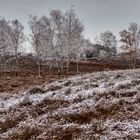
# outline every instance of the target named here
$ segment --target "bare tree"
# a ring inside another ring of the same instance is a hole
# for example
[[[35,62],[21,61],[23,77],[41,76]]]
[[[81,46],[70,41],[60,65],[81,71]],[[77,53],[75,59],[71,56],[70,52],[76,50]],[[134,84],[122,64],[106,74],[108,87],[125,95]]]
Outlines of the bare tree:
[[[31,43],[33,47],[37,57],[38,72],[38,76],[40,77],[41,76],[41,72],[40,59],[41,54],[40,49],[41,43],[40,36],[40,32],[38,24],[39,24],[37,16],[30,16],[29,24],[30,26],[31,32],[30,36],[31,34]]]
[[[30,25],[31,33],[31,43],[33,47],[37,57],[38,72],[38,76],[41,77],[41,64],[42,60],[49,59],[47,58],[52,57],[53,49],[53,42],[52,44],[53,38],[53,34],[54,34],[51,26],[52,26],[49,18],[48,18],[44,16],[43,16],[40,18],[39,18],[36,16],[30,16],[29,25]]]
[[[134,69],[136,65],[136,60],[138,52],[138,48],[140,43],[140,29],[138,24],[136,23],[130,23],[130,25],[128,29],[126,30],[124,30],[120,32],[121,39],[120,41],[124,44],[121,47],[124,52],[128,54],[130,54],[129,61],[130,59],[130,66],[131,64]]]
[[[115,35],[113,35],[113,33],[109,31],[107,31],[105,32],[100,34],[101,42],[103,46],[111,48],[114,47],[116,47],[116,43],[117,44]]]
[[[10,47],[9,49],[10,43],[10,38],[11,40],[10,35],[10,33],[11,29],[9,23],[9,21],[6,21],[4,18],[0,20],[0,55],[3,71],[2,69],[4,78],[5,76],[6,71],[7,57],[6,59],[7,55],[9,55],[10,51]]]
[[[71,9],[65,13],[60,12],[62,11],[56,10],[52,10],[50,13],[49,18],[43,15],[40,19],[36,16],[31,16],[30,19],[29,24],[32,32],[31,35],[31,42],[35,50],[36,54],[38,58],[38,65],[39,77],[41,69],[40,64],[40,58],[41,60],[43,55],[45,58],[49,59],[49,58],[53,61],[53,65],[58,68],[59,77],[62,73],[63,75],[63,70],[66,59],[67,60],[71,61],[72,59],[74,60],[78,60],[77,55],[78,57],[79,50],[78,52],[80,45],[81,47],[81,41],[83,29],[83,26],[79,19],[76,15],[73,9]]]
[[[23,30],[24,28],[22,24],[16,19],[12,21],[11,26],[11,35],[12,45],[14,53],[14,55],[16,63],[16,76],[20,75],[19,74],[19,64],[18,60],[19,50],[24,40],[24,35]]]
[[[109,58],[114,56],[115,54],[116,53],[117,53],[116,47],[117,45],[117,41],[115,36],[112,32],[108,31],[105,32],[100,34],[100,37],[101,43],[104,47],[112,50],[112,51],[110,54],[108,51],[108,56]]]
[[[53,48],[54,56],[53,54],[54,58],[53,56],[55,62],[56,62],[58,70],[59,78],[62,74],[63,76],[63,72],[65,57],[65,48],[66,50],[65,46],[64,33],[64,17],[61,11],[59,10],[53,10],[50,12],[52,27],[53,31],[54,35],[53,33],[53,39],[52,37],[53,41],[52,42],[54,47]]]
[[[67,69],[68,70],[70,60],[71,62],[74,57],[74,61],[75,60],[74,56],[78,55],[79,51],[78,53],[78,48],[79,48],[82,36],[82,35],[84,28],[84,27],[79,19],[76,14],[74,10],[72,9],[74,8],[70,8],[70,10],[68,10],[65,14],[65,20],[64,18],[65,23],[64,23],[65,25],[64,30],[65,28],[64,33],[66,44],[66,48],[67,52],[66,53],[68,62]],[[77,62],[77,58],[76,56],[76,60]]]

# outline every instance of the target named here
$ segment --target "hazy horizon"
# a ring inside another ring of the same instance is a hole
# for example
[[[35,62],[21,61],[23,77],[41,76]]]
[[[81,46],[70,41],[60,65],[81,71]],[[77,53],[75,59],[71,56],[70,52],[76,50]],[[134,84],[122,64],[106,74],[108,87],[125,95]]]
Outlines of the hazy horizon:
[[[13,1],[5,0],[0,0],[0,16],[10,20],[17,18],[20,22],[21,21],[24,26],[25,30],[25,33],[27,34],[29,33],[29,29],[28,22],[30,13],[31,14],[40,16],[43,15],[49,15],[49,11],[53,9],[58,9],[63,11],[64,12],[68,10],[71,6],[72,5],[74,5],[74,9],[76,13],[81,20],[85,27],[85,31],[84,33],[86,38],[91,40],[93,42],[94,38],[102,32],[107,31],[111,31],[117,36],[120,31],[128,27],[130,22],[136,22],[140,25],[140,16],[139,12],[140,2],[139,0],[90,0],[23,0],[11,0]]]

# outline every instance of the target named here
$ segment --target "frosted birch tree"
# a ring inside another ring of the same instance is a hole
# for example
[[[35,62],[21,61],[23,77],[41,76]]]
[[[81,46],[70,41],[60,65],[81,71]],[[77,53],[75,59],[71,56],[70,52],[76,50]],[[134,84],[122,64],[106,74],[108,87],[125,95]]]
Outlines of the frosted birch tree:
[[[53,66],[57,67],[59,75],[63,74],[64,63],[68,60],[70,60],[66,62],[69,62],[73,60],[77,60],[75,61],[78,62],[78,57],[81,44],[82,33],[83,31],[83,26],[73,9],[71,9],[65,13],[60,12],[62,11],[57,10],[53,10],[51,11],[49,17],[43,16],[39,18],[36,16],[30,16],[30,17],[29,23],[32,34],[31,32],[31,42],[35,50],[37,58],[38,58],[38,65],[39,77],[40,75],[41,68],[40,65],[40,58],[41,60],[44,55],[47,59],[50,58],[53,62]]]
[[[30,26],[31,31],[30,38],[31,36],[31,41],[30,41],[33,47],[37,57],[38,73],[39,78],[41,75],[41,63],[44,59],[44,61],[47,59],[51,59],[55,56],[53,56],[54,48],[53,50],[54,46],[53,41],[54,32],[52,28],[52,25],[50,19],[45,16],[43,16],[39,18],[36,16],[30,16],[29,24]]]
[[[40,58],[42,54],[40,50],[42,49],[40,49],[41,43],[41,35],[40,37],[41,33],[39,27],[38,17],[36,16],[30,16],[29,23],[31,31],[30,38],[31,36],[31,41],[30,41],[33,47],[36,54],[37,59],[38,73],[38,77],[41,77],[41,69]]]
[[[56,61],[58,69],[59,76],[61,76],[63,73],[64,63],[65,63],[67,51],[64,33],[64,17],[63,13],[59,10],[52,10],[50,14],[53,27],[54,31],[54,37],[53,41],[54,47],[54,57]]]
[[[65,23],[64,27],[65,25],[64,30],[64,34],[66,43],[67,55],[68,64],[67,65],[67,69],[68,71],[69,63],[70,61],[75,60],[74,56],[78,55],[79,52],[78,51],[80,44],[80,40],[81,42],[82,35],[84,28],[84,27],[80,20],[77,16],[75,12],[71,7],[70,10],[68,10],[65,14],[64,25]],[[76,60],[77,62],[77,58],[76,56]]]
[[[11,34],[12,46],[14,53],[14,55],[16,63],[16,71],[15,69],[16,73],[16,76],[20,75],[19,74],[19,62],[18,61],[19,57],[18,59],[19,54],[19,50],[22,45],[22,44],[24,40],[24,33],[23,32],[24,28],[22,24],[16,19],[12,21],[11,24]]]

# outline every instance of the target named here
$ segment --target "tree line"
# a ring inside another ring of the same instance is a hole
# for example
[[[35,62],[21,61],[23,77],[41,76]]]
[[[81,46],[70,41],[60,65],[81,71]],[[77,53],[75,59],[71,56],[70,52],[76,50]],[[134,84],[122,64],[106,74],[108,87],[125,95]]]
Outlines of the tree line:
[[[41,75],[41,68],[42,62],[46,62],[48,59],[51,63],[49,64],[50,69],[57,66],[58,72],[63,72],[64,66],[68,72],[69,68],[70,61],[75,61],[77,65],[76,68],[78,74],[78,63],[84,58],[88,56],[91,52],[95,53],[96,46],[84,37],[84,26],[83,24],[75,12],[73,8],[70,8],[67,12],[63,12],[59,10],[51,10],[48,16],[43,16],[39,17],[34,15],[30,15],[29,18],[30,35],[27,38],[24,32],[24,28],[21,22],[18,20],[9,21],[4,18],[0,18],[0,62],[4,77],[6,72],[7,62],[9,58],[15,60],[15,65],[14,69],[17,77],[19,74],[19,65],[18,58],[21,52],[20,50],[24,42],[27,41],[32,45],[36,58],[37,58],[38,74],[39,78]],[[137,57],[139,52],[140,36],[140,29],[138,23],[130,23],[130,26],[126,29],[120,32],[120,37],[121,47],[120,47],[125,57],[133,68],[135,68],[136,62]],[[102,49],[105,48],[106,52],[109,52],[110,49],[112,53],[107,53],[109,58],[113,57],[116,58],[118,46],[116,37],[110,30],[105,32],[101,33],[96,44],[100,44]]]

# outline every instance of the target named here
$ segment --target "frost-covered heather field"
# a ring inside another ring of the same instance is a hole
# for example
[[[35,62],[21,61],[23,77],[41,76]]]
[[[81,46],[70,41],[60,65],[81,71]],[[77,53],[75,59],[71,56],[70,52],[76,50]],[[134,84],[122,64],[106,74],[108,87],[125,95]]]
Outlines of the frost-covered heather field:
[[[15,139],[24,140],[32,139],[43,140],[70,140],[74,139],[85,140],[96,140],[100,139],[101,140],[136,139],[140,139],[140,69],[135,70],[117,71],[110,72],[112,71],[94,73],[60,80],[49,84],[47,83],[39,87],[33,87],[27,91],[22,91],[18,94],[0,93],[0,139],[3,140],[17,140]]]

